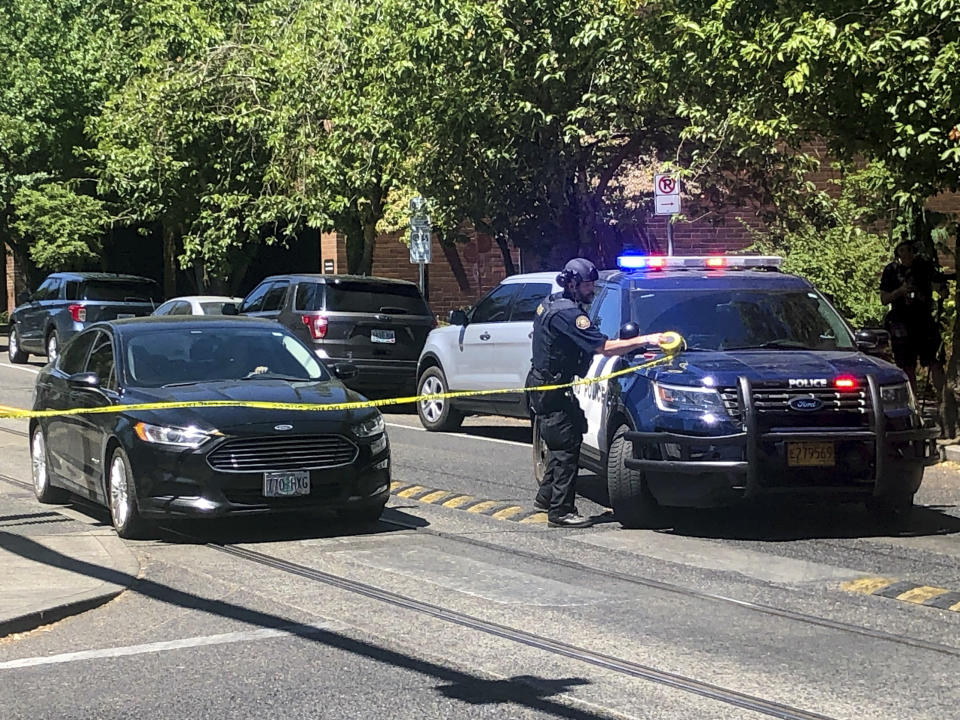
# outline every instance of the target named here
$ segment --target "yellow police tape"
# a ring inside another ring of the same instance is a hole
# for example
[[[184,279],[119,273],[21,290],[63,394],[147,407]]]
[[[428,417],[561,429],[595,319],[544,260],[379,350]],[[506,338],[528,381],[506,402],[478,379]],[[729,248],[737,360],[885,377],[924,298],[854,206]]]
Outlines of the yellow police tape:
[[[668,362],[686,345],[678,333],[663,333],[674,337],[664,338],[660,345],[665,354],[661,357],[593,378],[584,378],[566,383],[517,388],[482,390],[471,390],[417,395],[406,397],[336,403],[288,403],[264,401],[232,400],[171,401],[56,410],[29,410],[0,406],[0,419],[22,419],[154,410],[214,407],[237,407],[299,411],[323,411],[346,410],[407,404],[426,400],[449,399],[478,396],[559,390],[602,382]]]

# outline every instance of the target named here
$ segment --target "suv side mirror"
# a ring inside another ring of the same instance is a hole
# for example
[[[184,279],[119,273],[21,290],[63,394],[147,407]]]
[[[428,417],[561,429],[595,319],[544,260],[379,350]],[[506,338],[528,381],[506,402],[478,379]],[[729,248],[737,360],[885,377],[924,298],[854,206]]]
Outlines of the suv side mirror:
[[[16,295],[15,300],[17,305],[22,305],[30,301],[30,293],[26,291],[21,291]]]
[[[237,306],[234,302],[225,302],[222,306],[221,311],[223,315],[230,316],[235,316],[239,314]]]
[[[890,335],[888,331],[876,328],[865,328],[856,332],[855,336],[858,348],[861,352],[874,353],[890,347]]]
[[[639,327],[634,322],[627,322],[621,327],[618,335],[619,339],[625,340],[634,338],[640,335]]]
[[[66,379],[71,388],[81,390],[92,390],[100,388],[100,378],[95,372],[84,372],[71,375]]]
[[[462,326],[467,324],[468,319],[465,311],[458,309],[450,311],[448,318],[448,322],[452,325],[458,325]]]
[[[347,380],[356,377],[358,373],[358,368],[354,365],[350,363],[336,363],[332,368],[333,373],[339,380]]]

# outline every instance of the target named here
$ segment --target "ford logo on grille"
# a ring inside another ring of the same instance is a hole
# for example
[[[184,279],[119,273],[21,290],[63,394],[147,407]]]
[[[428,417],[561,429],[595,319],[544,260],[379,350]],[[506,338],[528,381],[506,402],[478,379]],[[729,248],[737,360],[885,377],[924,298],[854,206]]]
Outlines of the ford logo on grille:
[[[274,426],[274,429],[278,431],[288,431],[293,429],[293,426],[289,424],[281,424]]]
[[[788,404],[791,409],[799,411],[808,412],[819,410],[823,407],[823,403],[820,399],[813,397],[797,397],[790,400]]]

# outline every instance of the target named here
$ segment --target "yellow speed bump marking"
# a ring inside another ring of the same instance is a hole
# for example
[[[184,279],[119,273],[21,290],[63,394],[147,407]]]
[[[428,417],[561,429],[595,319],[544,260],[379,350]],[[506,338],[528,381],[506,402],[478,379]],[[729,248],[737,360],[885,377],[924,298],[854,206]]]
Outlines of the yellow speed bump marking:
[[[491,517],[498,519],[505,520],[509,519],[518,514],[522,513],[524,509],[518,506],[511,506],[493,513]]]
[[[443,497],[450,495],[450,493],[446,491],[442,490],[438,490],[424,496],[420,498],[420,502],[429,503],[431,504]]]
[[[466,509],[467,512],[474,513],[481,513],[494,507],[500,504],[496,501],[483,501]]]
[[[951,605],[948,609],[948,610],[958,612],[960,612],[960,602],[957,603],[953,605]]]
[[[411,487],[397,493],[397,497],[408,498],[417,493],[426,489],[424,486],[415,485]]]
[[[888,586],[893,584],[895,580],[889,578],[875,577],[869,577],[843,583],[842,587],[845,591],[863,594],[871,594]]]
[[[547,514],[542,512],[532,515],[519,521],[521,523],[547,523]]]
[[[450,499],[442,503],[442,507],[458,508],[475,500],[474,496],[462,495]]]
[[[396,490],[404,485],[405,484],[397,481],[393,481],[395,482],[391,482],[390,489],[391,492],[396,491]]]
[[[948,589],[930,586],[918,586],[896,596],[896,599],[917,604],[922,604],[926,601],[949,592]]]

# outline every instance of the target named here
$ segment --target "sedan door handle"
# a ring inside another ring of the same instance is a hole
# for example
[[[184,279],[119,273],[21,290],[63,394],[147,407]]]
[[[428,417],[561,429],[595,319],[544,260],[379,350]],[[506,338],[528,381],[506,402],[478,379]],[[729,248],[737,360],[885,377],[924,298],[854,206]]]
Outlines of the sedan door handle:
[[[529,334],[528,332],[528,338],[532,340],[533,332],[532,330]]]
[[[483,340],[485,341],[490,339],[491,337],[489,333],[485,332],[480,335],[479,334],[479,339]]]

